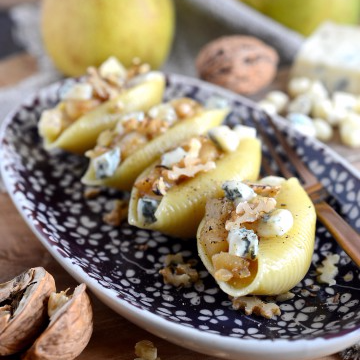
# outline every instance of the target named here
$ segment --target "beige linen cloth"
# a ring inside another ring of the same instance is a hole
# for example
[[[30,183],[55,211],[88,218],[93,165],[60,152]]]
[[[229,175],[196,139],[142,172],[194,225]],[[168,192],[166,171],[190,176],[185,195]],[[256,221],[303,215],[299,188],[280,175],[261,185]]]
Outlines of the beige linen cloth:
[[[288,29],[257,12],[236,0],[174,0],[176,7],[176,33],[171,53],[163,68],[164,71],[192,76],[196,76],[194,60],[202,46],[214,39],[224,35],[243,34],[256,36],[275,48],[280,56],[281,64],[290,64],[300,46],[304,38],[299,34]],[[39,72],[14,87],[0,89],[0,126],[7,113],[19,104],[23,99],[32,94],[37,90],[61,78],[61,74],[56,71],[42,46],[39,28],[39,20],[40,14],[38,5],[21,5],[11,9],[11,16],[15,26],[15,35],[19,43],[31,54],[37,59]],[[345,351],[341,355],[344,360],[360,360],[360,351],[359,344]]]

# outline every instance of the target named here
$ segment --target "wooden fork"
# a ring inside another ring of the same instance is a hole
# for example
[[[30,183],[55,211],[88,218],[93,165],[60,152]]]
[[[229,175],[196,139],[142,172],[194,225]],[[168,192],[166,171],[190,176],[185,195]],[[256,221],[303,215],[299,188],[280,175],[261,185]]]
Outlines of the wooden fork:
[[[309,170],[286,140],[284,136],[278,129],[269,115],[265,113],[262,113],[269,126],[273,129],[275,136],[282,148],[286,156],[288,163],[292,165],[296,170],[302,182],[304,187],[314,204],[319,221],[324,225],[333,236],[338,243],[354,262],[358,266],[360,266],[360,234],[346,222],[326,201],[329,196],[328,192],[319,181]],[[289,169],[279,155],[270,139],[269,135],[264,131],[263,126],[260,122],[255,119],[254,122],[257,129],[270,154],[275,161],[281,174],[286,178],[293,177],[297,175]],[[269,175],[276,175],[263,155],[262,160],[263,171]]]

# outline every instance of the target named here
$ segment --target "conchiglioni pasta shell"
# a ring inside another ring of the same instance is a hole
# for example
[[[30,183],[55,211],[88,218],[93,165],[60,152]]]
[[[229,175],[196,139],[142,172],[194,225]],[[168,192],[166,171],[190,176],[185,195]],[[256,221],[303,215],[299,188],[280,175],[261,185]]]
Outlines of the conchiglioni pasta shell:
[[[200,173],[195,177],[188,180],[170,189],[162,199],[155,213],[156,222],[149,224],[139,222],[137,215],[137,205],[139,197],[138,190],[134,187],[131,194],[131,198],[129,208],[129,223],[140,228],[156,230],[169,235],[178,237],[187,238],[195,237],[198,226],[204,215],[206,200],[210,197],[218,197],[222,195],[221,187],[223,182],[230,179],[239,180],[252,180],[257,179],[259,172],[261,156],[261,148],[260,143],[257,139],[249,138],[241,141],[236,151],[227,153],[220,159],[216,163],[216,169],[210,171],[205,173]],[[147,169],[139,177],[145,177],[151,170],[154,165]]]
[[[165,152],[180,144],[188,138],[206,133],[211,128],[220,125],[228,113],[228,109],[216,109],[212,110],[205,110],[193,117],[179,122],[178,124],[171,128],[163,134],[155,138],[144,146],[125,159],[120,165],[113,176],[103,179],[96,179],[95,169],[91,160],[87,171],[83,177],[82,182],[87,185],[94,185],[96,186],[103,185],[116,188],[120,190],[129,191],[134,183],[139,174]]]
[[[119,117],[119,113],[115,114],[111,113],[114,106],[120,102],[124,105],[122,113],[127,113],[137,111],[146,111],[156,104],[161,103],[165,85],[165,77],[159,76],[151,79],[124,91],[115,98],[106,102],[84,115],[63,131],[59,137],[54,142],[44,138],[44,145],[46,149],[59,148],[75,153],[82,154],[95,146],[98,135],[103,131],[114,127]]]
[[[300,281],[304,278],[310,266],[314,247],[316,216],[313,204],[296,178],[291,178],[282,184],[281,191],[276,197],[277,203],[277,207],[288,210],[292,213],[294,221],[293,227],[287,233],[282,236],[260,239],[257,261],[257,267],[251,275],[252,281],[249,283],[240,284],[241,282],[234,284],[219,281],[218,283],[221,289],[226,293],[234,297],[244,296],[249,294],[256,295],[276,295],[284,293],[290,290]],[[204,219],[200,225],[198,230],[197,237],[198,250],[200,258],[209,272],[214,276],[214,270],[211,259],[207,256],[206,251],[200,240],[201,230],[204,224]],[[285,203],[285,207],[280,205]]]

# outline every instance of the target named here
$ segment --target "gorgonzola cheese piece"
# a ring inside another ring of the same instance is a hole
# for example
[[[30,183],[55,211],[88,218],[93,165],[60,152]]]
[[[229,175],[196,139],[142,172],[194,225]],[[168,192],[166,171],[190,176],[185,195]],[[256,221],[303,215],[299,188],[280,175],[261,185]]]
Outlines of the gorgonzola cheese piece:
[[[170,104],[166,103],[165,104],[161,104],[154,106],[148,111],[148,115],[152,118],[158,118],[166,121],[171,124],[173,124],[177,119],[177,114],[175,110]]]
[[[101,77],[106,78],[112,76],[116,76],[120,78],[125,79],[127,75],[127,71],[125,67],[118,61],[116,57],[112,56],[106,60],[106,61],[101,64],[99,68],[99,72]]]
[[[281,91],[271,91],[266,95],[265,100],[269,101],[275,105],[277,114],[278,113],[282,113],[286,108],[289,102],[289,96],[285,93]]]
[[[316,136],[319,140],[324,141],[328,141],[332,138],[333,134],[333,130],[330,124],[326,121],[320,118],[317,118],[313,120],[313,124],[314,124],[316,132]]]
[[[232,152],[236,150],[239,144],[240,140],[240,139],[237,133],[229,128],[229,127],[224,125],[220,125],[209,130],[208,135],[211,140],[224,151],[227,152]]]
[[[258,106],[265,112],[270,115],[275,115],[277,114],[277,110],[276,105],[272,102],[268,100],[265,99],[258,102]]]
[[[213,109],[224,109],[229,107],[229,101],[226,99],[219,96],[212,96],[206,100],[205,104],[205,108],[210,110]]]
[[[187,154],[187,152],[181,147],[179,147],[175,149],[162,155],[161,158],[161,165],[167,167],[167,168],[171,168],[172,166],[173,165],[181,161]]]
[[[62,100],[89,100],[92,98],[93,90],[92,86],[90,84],[84,83],[76,83],[69,87],[66,91],[62,96]]]
[[[240,125],[236,125],[233,129],[234,132],[236,132],[240,140],[246,138],[256,138],[257,133],[255,128],[238,124]]]
[[[132,112],[125,114],[120,117],[120,122],[125,122],[132,119],[136,119],[138,121],[143,121],[145,118],[145,113],[141,111],[136,111],[138,112]]]
[[[263,178],[258,181],[261,184],[263,184],[271,186],[281,186],[286,180],[285,178],[276,176],[268,176]]]
[[[313,98],[309,95],[306,93],[298,96],[292,100],[289,104],[288,109],[288,113],[296,113],[300,114],[309,115],[311,111],[313,104]]]
[[[127,84],[127,87],[133,87],[144,83],[148,81],[164,81],[164,74],[159,71],[151,71],[146,73],[138,75],[129,80]]]
[[[43,111],[39,123],[39,133],[42,137],[47,138],[53,141],[57,138],[63,129],[64,116],[62,111],[59,107],[55,107],[55,108]]]
[[[332,99],[334,106],[338,108],[342,108],[347,111],[351,111],[354,110],[358,102],[358,100],[356,96],[352,94],[344,92],[338,92],[340,91],[336,92],[332,95]]]
[[[292,214],[289,210],[285,209],[277,209],[272,212],[268,214],[263,215],[258,224],[257,230],[257,234],[261,237],[266,237],[281,236],[285,234],[292,228],[294,220]]]
[[[356,94],[360,93],[360,29],[356,26],[341,25],[329,22],[326,22],[317,29],[316,32],[307,39],[302,46],[296,57],[292,71],[292,76],[303,76],[323,82],[327,89],[331,92],[340,91],[344,91]]]
[[[256,197],[256,194],[252,188],[245,184],[240,181],[232,180],[231,181],[227,181],[223,183],[222,188],[224,190],[226,198],[232,201],[248,201]]]
[[[316,80],[314,82],[313,80],[310,86],[310,87],[306,93],[308,95],[314,99],[319,99],[323,98],[323,99],[328,97],[328,92],[324,85],[320,81]]]
[[[316,136],[316,132],[315,127],[311,119],[311,118],[304,114],[300,113],[290,113],[287,117],[287,118],[296,130],[297,130],[304,135],[311,137],[315,137]]]
[[[252,260],[255,260],[258,254],[259,242],[258,236],[255,234],[253,230],[249,230],[245,228],[240,228],[238,229],[231,229],[228,234],[227,240],[229,244],[229,254],[230,254],[245,258]]]
[[[347,120],[340,124],[340,137],[342,142],[346,145],[353,148],[359,148],[360,146],[360,122],[356,123],[355,121]]]
[[[328,121],[332,125],[336,125],[343,121],[347,114],[347,110],[340,106],[335,106],[334,102],[329,99],[320,99],[315,101],[312,112],[312,116],[322,118]]]
[[[137,214],[139,222],[145,224],[153,223],[157,220],[155,216],[155,213],[158,207],[159,203],[156,199],[153,199],[144,197],[139,199],[137,205]]]
[[[115,147],[117,148],[112,149],[97,157],[93,160],[94,167],[97,179],[102,179],[107,177],[111,177],[115,172],[120,163],[121,159],[121,153],[120,148]]]
[[[309,91],[312,82],[309,78],[305,77],[295,77],[289,81],[288,87],[288,91],[291,97],[296,97]]]

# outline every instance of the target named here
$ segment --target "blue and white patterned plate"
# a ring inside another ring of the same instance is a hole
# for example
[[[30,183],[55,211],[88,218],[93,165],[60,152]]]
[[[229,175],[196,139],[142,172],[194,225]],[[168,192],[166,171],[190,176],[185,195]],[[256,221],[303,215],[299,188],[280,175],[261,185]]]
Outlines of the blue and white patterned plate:
[[[294,359],[314,358],[339,351],[360,340],[360,271],[340,249],[327,231],[319,224],[317,228],[316,247],[311,268],[305,278],[292,290],[296,297],[280,304],[282,315],[270,320],[243,314],[232,309],[228,297],[221,292],[200,262],[196,265],[202,279],[194,286],[177,289],[164,284],[158,272],[166,254],[181,252],[186,259],[197,258],[196,242],[170,238],[157,232],[140,230],[125,224],[117,228],[105,224],[102,220],[103,214],[111,209],[113,199],[124,195],[113,191],[104,191],[95,200],[83,199],[84,189],[79,180],[86,167],[86,159],[60,151],[50,154],[43,150],[36,126],[42,110],[55,105],[61,84],[54,84],[24,103],[5,120],[0,139],[1,170],[7,188],[18,209],[39,239],[68,272],[81,282],[85,282],[102,301],[129,320],[163,338],[196,351],[230,359]],[[356,229],[360,230],[360,175],[340,157],[320,143],[289,130],[287,135],[303,159],[333,195],[332,203]],[[251,123],[248,111],[256,106],[250,101],[218,87],[178,75],[168,75],[166,99],[182,96],[189,96],[202,102],[212,95],[222,96],[231,103],[233,110],[227,121],[232,124],[241,121],[246,124]],[[315,268],[328,253],[338,253],[341,259],[335,287],[316,283]],[[255,109],[260,119],[262,113]]]

